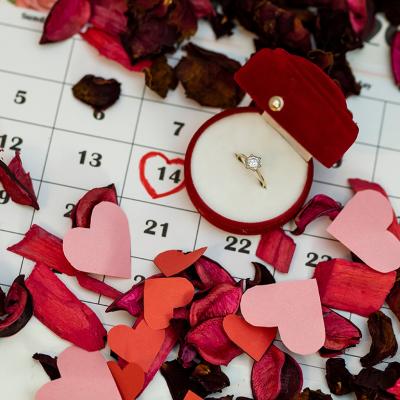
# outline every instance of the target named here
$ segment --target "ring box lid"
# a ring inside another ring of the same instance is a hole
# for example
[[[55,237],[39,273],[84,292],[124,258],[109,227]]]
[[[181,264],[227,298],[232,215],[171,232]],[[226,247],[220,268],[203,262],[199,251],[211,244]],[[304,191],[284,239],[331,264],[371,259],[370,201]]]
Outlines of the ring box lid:
[[[347,107],[346,100],[339,86],[324,72],[320,68],[304,58],[290,54],[281,49],[263,49],[252,56],[248,62],[235,74],[235,79],[241,88],[251,96],[259,108],[265,111],[266,118],[296,149],[305,159],[309,153],[326,167],[330,167],[340,160],[344,154],[357,138],[358,127],[354,121],[351,113]],[[283,100],[282,107],[271,107],[272,99]]]

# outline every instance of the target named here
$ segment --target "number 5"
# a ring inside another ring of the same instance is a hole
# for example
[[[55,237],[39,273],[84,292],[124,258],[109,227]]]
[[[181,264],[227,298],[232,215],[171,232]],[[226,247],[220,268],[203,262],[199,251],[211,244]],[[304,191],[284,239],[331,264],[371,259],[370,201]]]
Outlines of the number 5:
[[[26,91],[18,90],[14,99],[14,102],[17,104],[24,104],[26,101],[26,97],[27,93]]]

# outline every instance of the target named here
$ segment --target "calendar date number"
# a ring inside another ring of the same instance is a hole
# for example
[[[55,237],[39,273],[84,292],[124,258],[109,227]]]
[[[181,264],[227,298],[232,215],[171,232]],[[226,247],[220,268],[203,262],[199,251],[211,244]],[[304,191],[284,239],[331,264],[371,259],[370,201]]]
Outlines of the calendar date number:
[[[146,228],[144,231],[145,234],[154,235],[159,235],[162,237],[167,237],[169,227],[169,223],[164,223],[160,224],[156,221],[151,219],[146,221],[145,226],[146,224]]]
[[[328,255],[323,255],[321,256],[314,252],[309,252],[307,255],[307,262],[304,264],[309,267],[316,268],[319,262],[326,261],[328,261],[332,259],[332,257]]]
[[[245,239],[245,238],[239,240],[239,239],[234,236],[229,236],[225,238],[227,243],[224,249],[229,251],[236,252],[244,254],[250,254],[250,248],[252,244],[252,243],[249,239]]]

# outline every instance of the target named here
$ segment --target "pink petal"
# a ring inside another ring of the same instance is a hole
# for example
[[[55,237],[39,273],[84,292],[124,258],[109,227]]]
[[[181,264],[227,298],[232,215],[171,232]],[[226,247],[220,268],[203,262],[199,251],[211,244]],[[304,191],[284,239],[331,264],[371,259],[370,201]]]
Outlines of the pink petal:
[[[349,16],[352,27],[355,33],[362,35],[368,23],[367,0],[346,0],[348,5],[349,11]]]
[[[341,210],[343,206],[328,196],[321,194],[316,195],[307,203],[305,205],[296,217],[294,221],[297,227],[291,234],[298,235],[303,233],[308,225],[316,219],[320,217],[327,216],[332,220],[336,217]]]
[[[187,333],[186,340],[187,344],[192,345],[204,360],[216,365],[228,365],[232,359],[242,354],[242,350],[231,341],[225,333],[222,322],[224,318],[220,317],[204,321],[199,325]]]
[[[90,23],[96,28],[104,31],[112,35],[116,36],[122,33],[126,30],[127,24],[127,19],[123,12],[114,9],[110,9],[109,7],[97,4],[94,4],[92,8],[92,15],[90,19]]]
[[[94,312],[77,298],[57,277],[45,264],[36,264],[31,274],[27,280],[26,284],[33,298],[34,310],[34,315],[45,325],[56,334],[62,338],[88,351],[94,351],[102,349],[105,345],[106,332],[102,324]]]
[[[289,270],[296,246],[294,240],[285,233],[282,228],[280,228],[267,232],[262,235],[256,251],[256,256],[263,260],[282,273],[287,273]]]
[[[219,264],[213,260],[203,255],[195,264],[195,268],[196,272],[200,279],[199,288],[203,290],[209,289],[219,284],[225,283],[229,283],[233,285],[236,283],[232,276]]]
[[[295,399],[296,395],[302,390],[303,380],[301,368],[293,358],[276,347],[272,344],[260,361],[254,363],[251,376],[252,391],[255,399],[260,400]]]
[[[3,185],[4,189],[13,201],[18,204],[30,206],[39,211],[39,207],[36,196],[34,191],[30,174],[25,171],[22,165],[22,162],[18,152],[16,152],[14,157],[11,161],[8,166],[0,160],[0,183]]]
[[[393,75],[397,86],[400,86],[400,31],[397,31],[394,36],[391,45],[391,60]]]
[[[220,284],[211,289],[205,296],[193,302],[190,309],[190,325],[193,327],[206,320],[217,317],[223,317],[229,314],[235,314],[239,307],[242,294],[241,286],[228,284]]]
[[[89,20],[91,12],[90,2],[87,0],[58,0],[54,5],[47,17],[44,27],[44,30],[40,42],[42,44],[61,41],[69,38],[80,31]]]
[[[192,7],[197,18],[199,19],[210,16],[214,16],[216,13],[214,8],[210,0],[190,0]]]
[[[146,60],[139,62],[132,66],[130,59],[122,45],[120,40],[118,36],[111,35],[101,30],[94,28],[90,28],[85,32],[81,34],[82,38],[87,42],[98,50],[101,55],[107,58],[117,62],[129,70],[134,71],[141,71],[151,65],[151,62]]]
[[[319,263],[315,270],[314,276],[317,280],[322,304],[326,306],[341,310],[355,313],[359,315],[367,317],[372,313],[379,310],[384,303],[387,296],[394,284],[396,279],[396,271],[386,274],[380,273],[370,268],[366,264],[353,262],[341,259],[333,259],[328,261]]]

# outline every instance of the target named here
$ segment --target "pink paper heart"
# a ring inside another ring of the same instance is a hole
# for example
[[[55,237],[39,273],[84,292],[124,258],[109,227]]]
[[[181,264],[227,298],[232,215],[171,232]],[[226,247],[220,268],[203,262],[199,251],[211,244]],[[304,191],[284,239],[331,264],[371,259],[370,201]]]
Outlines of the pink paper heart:
[[[73,346],[66,349],[58,358],[57,364],[62,378],[50,382],[42,386],[36,394],[35,400],[121,400],[121,396],[105,360],[100,352],[89,352]]]
[[[387,229],[393,223],[393,210],[391,205],[387,198],[380,193],[374,190],[365,190],[359,192],[350,200],[328,228],[327,231],[361,259],[365,263],[372,268],[383,273],[387,273],[398,269],[400,265],[400,241]]]
[[[118,205],[110,202],[101,202],[93,209],[91,220],[90,228],[73,228],[68,231],[64,238],[63,245],[64,254],[68,260],[76,269],[80,271],[122,278],[131,278],[130,238],[129,225],[126,215]]]
[[[265,327],[278,327],[281,339],[287,348],[295,353],[304,355],[311,354],[319,350],[323,345],[325,341],[325,329],[319,293],[317,283],[315,279],[300,281],[290,281],[273,284],[256,286],[246,291],[242,297],[241,304],[241,311],[244,318],[248,323],[254,326]]]

